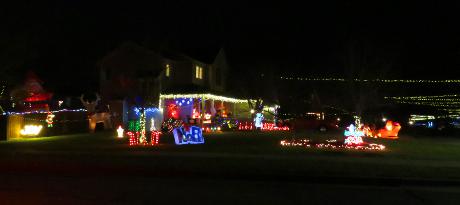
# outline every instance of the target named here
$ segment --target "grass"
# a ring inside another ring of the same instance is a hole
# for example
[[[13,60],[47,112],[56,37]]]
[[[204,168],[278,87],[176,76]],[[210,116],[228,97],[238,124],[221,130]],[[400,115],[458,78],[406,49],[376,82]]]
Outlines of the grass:
[[[298,147],[281,147],[279,143],[281,139],[300,138],[321,139],[342,138],[342,134],[337,132],[322,133],[314,132],[295,133],[289,132],[234,132],[205,134],[206,143],[199,145],[187,145],[175,146],[172,134],[166,134],[162,136],[159,146],[141,146],[129,147],[126,138],[117,140],[115,132],[101,132],[94,134],[82,134],[13,140],[0,143],[0,166],[11,166],[5,170],[26,172],[32,169],[43,172],[72,173],[70,169],[76,169],[75,173],[98,174],[105,174],[109,169],[112,174],[124,174],[169,176],[186,175],[216,177],[296,179],[319,177],[341,177],[390,178],[395,179],[408,178],[413,179],[460,180],[460,139],[450,138],[418,138],[403,134],[399,140],[365,139],[373,142],[384,144],[388,149],[384,151],[365,151],[343,150],[309,149]]]

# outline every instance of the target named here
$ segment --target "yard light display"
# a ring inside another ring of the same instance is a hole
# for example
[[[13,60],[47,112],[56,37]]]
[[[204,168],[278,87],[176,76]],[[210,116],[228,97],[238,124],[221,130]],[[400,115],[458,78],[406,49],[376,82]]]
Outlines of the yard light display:
[[[288,131],[291,129],[287,126],[276,127],[274,123],[272,123],[264,122],[262,125],[261,130],[264,131]],[[238,125],[238,130],[242,131],[246,131],[253,130],[255,126],[254,125],[252,122],[240,122]]]
[[[370,143],[363,143],[358,145],[354,144],[355,145],[350,145],[344,144],[344,143],[337,140],[331,139],[333,140],[326,140],[323,142],[316,142],[312,141],[309,139],[295,139],[291,140],[284,140],[280,141],[280,145],[283,147],[292,147],[315,148],[319,149],[342,150],[351,150],[374,151],[382,151],[386,149],[385,145]]]
[[[381,151],[387,149],[384,145],[372,143],[368,143],[364,142],[362,137],[366,134],[362,131],[353,124],[351,124],[344,133],[345,137],[345,141],[334,140],[336,139],[321,141],[322,142],[313,141],[306,139],[302,139],[284,140],[280,141],[280,146],[295,146],[309,148],[324,148],[336,150],[344,149],[353,150],[365,150],[374,151],[372,150]]]
[[[254,125],[256,129],[261,130],[263,125],[263,120],[264,118],[262,113],[257,113],[254,119]]]
[[[46,120],[48,127],[53,127],[53,119],[55,116],[52,112],[48,112],[46,119]]]
[[[150,130],[151,132],[156,131],[155,122],[154,118],[151,118],[150,121]]]
[[[377,135],[379,138],[392,139],[397,139],[399,138],[398,135],[400,128],[401,130],[401,126],[399,123],[388,120],[386,123],[385,127],[379,130]]]
[[[187,132],[183,126],[174,129],[173,132],[174,137],[176,145],[193,144],[202,144],[204,143],[204,139],[201,128],[196,126],[191,126],[188,132]]]
[[[243,123],[239,123],[238,128],[238,130],[252,130],[253,128],[253,123],[244,122],[244,125]]]
[[[207,132],[219,132],[223,129],[219,126],[213,125],[215,126],[204,127],[203,126],[202,131]]]
[[[146,133],[146,125],[145,112],[143,112],[145,111],[141,112],[140,121],[139,119],[140,128],[140,132],[139,143],[143,144],[147,144]]]
[[[128,131],[127,134],[129,138],[129,145],[131,146],[138,145],[139,143],[139,132]]]
[[[203,123],[206,124],[208,124],[212,122],[211,119],[211,114],[207,113],[206,113],[204,117]]]
[[[165,132],[172,132],[174,128],[179,127],[184,125],[184,122],[182,120],[178,120],[171,118],[169,118],[169,119],[163,122],[161,126],[161,130]]]
[[[288,126],[277,127],[274,123],[269,123],[265,122],[267,123],[263,123],[262,130],[267,131],[288,131],[290,130]]]
[[[361,131],[352,124],[344,131],[345,138],[346,136],[344,144],[349,145],[359,145],[363,144],[363,140],[362,138],[364,135],[363,131]]]
[[[150,144],[153,145],[157,145],[159,144],[159,140],[160,138],[161,132],[157,131],[152,131],[151,134],[151,139]]]
[[[124,132],[124,130],[121,125],[120,125],[117,130],[117,137],[119,138],[123,138]]]
[[[39,134],[43,127],[42,125],[25,125],[23,129],[21,131],[20,129],[20,134],[24,136],[37,136]]]

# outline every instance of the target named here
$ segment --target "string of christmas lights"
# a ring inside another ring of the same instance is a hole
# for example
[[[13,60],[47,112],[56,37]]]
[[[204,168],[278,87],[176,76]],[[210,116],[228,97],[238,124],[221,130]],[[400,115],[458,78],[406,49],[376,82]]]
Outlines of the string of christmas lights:
[[[66,112],[85,112],[88,110],[84,109],[60,109],[62,110],[48,111],[37,111],[19,112],[3,112],[2,115],[19,115],[36,114],[47,114],[49,112],[53,113]]]
[[[326,142],[322,143],[317,143],[313,142],[308,139],[296,139],[292,140],[284,140],[280,141],[280,145],[283,146],[287,147],[291,146],[295,146],[307,148],[318,148],[323,149],[323,148],[336,150],[339,149],[357,150],[378,151],[382,151],[386,149],[385,145],[371,143],[367,143],[348,145],[340,142],[336,140],[326,140]]]
[[[221,96],[210,94],[160,94],[160,100],[169,99],[173,99],[192,98],[202,98],[206,100],[211,99],[209,100],[214,100],[226,102],[239,103],[246,103],[249,101],[246,99],[240,99],[228,97]],[[256,101],[254,100],[250,100],[254,102]]]
[[[384,97],[385,100],[391,101],[395,103],[402,104],[409,104],[414,105],[429,106],[448,109],[451,108],[460,108],[460,96],[455,94],[454,94],[449,95],[427,96],[416,96],[394,97]]]
[[[150,144],[153,145],[158,145],[159,143],[159,141],[161,133],[160,131],[152,131],[151,134],[151,140]]]
[[[277,127],[275,127],[274,123],[268,123],[266,122],[262,124],[261,130],[264,131],[288,131],[291,129],[287,126]],[[240,131],[247,130],[254,130],[255,128],[254,123],[252,122],[240,122],[238,126],[238,130],[242,130]]]
[[[146,125],[145,112],[141,112],[140,121],[139,119],[140,129],[140,136],[139,141],[140,143],[145,145],[146,144],[147,144],[146,134],[146,130],[145,125]]]
[[[394,79],[360,79],[356,78],[352,81],[359,82],[369,82],[390,83],[445,83],[443,84],[450,83],[460,83],[460,80],[453,79],[443,80],[430,80],[418,79],[414,80]],[[350,81],[349,79],[339,78],[315,78],[295,77],[287,77],[281,76],[280,79],[283,80],[287,80],[308,81],[329,81],[342,82],[346,82]]]
[[[135,132],[129,131],[125,134],[127,134],[129,138],[129,145],[131,146],[138,145],[139,143],[138,138],[139,140],[139,132]]]

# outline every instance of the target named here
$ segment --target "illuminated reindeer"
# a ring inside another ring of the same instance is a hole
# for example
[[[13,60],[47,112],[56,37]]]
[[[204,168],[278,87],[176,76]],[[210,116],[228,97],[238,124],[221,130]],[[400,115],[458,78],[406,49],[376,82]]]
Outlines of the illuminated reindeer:
[[[104,125],[104,129],[110,129],[112,128],[111,115],[107,112],[96,112],[96,107],[98,103],[100,100],[100,96],[96,93],[97,98],[95,101],[91,102],[87,101],[89,100],[84,100],[84,95],[82,94],[80,98],[81,101],[87,110],[88,114],[89,122],[90,133],[95,131],[96,124],[102,122]]]

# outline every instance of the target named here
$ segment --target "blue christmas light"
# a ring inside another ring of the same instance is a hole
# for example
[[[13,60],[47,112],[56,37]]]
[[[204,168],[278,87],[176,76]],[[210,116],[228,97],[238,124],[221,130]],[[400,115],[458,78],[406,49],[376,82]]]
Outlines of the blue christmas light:
[[[151,107],[147,107],[149,108],[144,108],[144,110],[146,114],[151,113],[153,113],[159,111],[159,109],[157,108]],[[140,109],[136,107],[134,107],[133,110],[137,116],[138,115],[140,114]]]
[[[175,103],[176,105],[181,106],[185,105],[189,105],[193,103],[193,98],[176,98]]]
[[[204,143],[204,139],[201,128],[196,126],[191,126],[189,132],[184,131],[186,130],[182,126],[174,129],[173,132],[174,137],[176,145],[193,144],[202,144]]]

